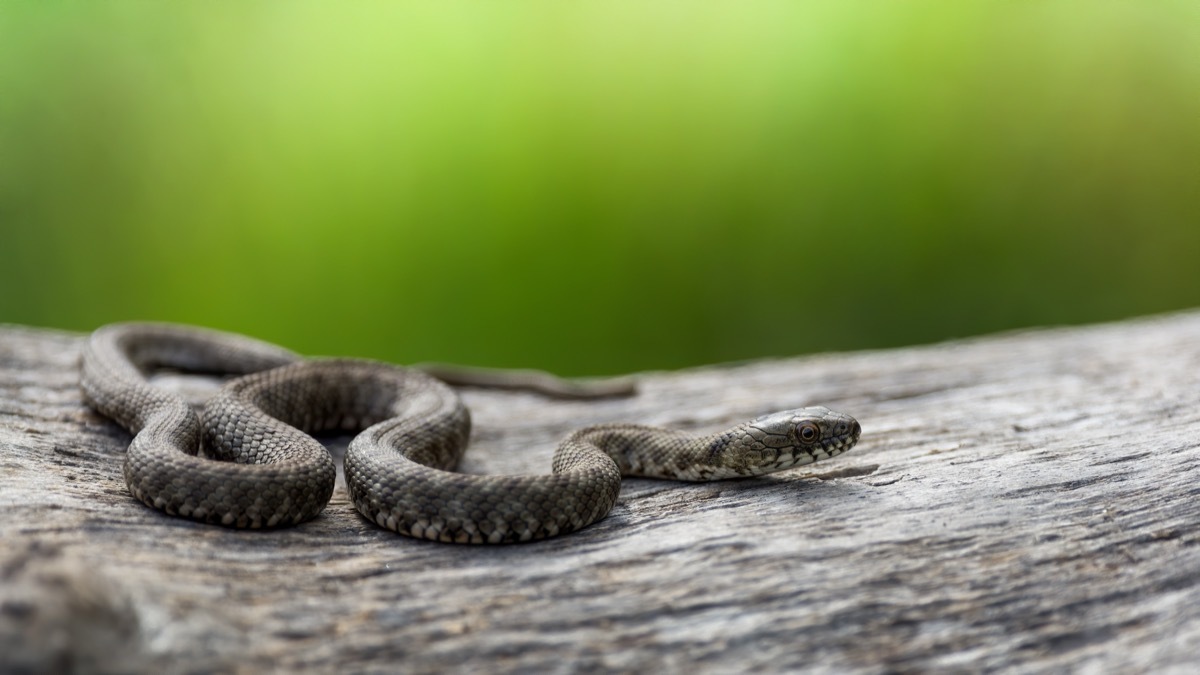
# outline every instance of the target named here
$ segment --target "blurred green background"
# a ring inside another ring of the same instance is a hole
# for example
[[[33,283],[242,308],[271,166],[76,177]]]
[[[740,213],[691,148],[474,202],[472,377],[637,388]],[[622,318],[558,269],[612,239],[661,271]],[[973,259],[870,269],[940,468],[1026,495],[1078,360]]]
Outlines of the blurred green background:
[[[252,334],[309,353],[547,368],[567,374],[612,373],[778,355],[919,343],[1022,326],[1088,322],[1200,305],[1200,2],[884,2],[6,3],[0,7],[0,321],[88,330],[109,321],[139,318],[197,323]]]

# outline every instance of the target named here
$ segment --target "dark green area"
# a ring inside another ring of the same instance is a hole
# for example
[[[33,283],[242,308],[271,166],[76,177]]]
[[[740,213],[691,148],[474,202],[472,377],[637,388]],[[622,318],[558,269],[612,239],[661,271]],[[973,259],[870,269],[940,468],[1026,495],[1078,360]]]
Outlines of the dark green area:
[[[1200,4],[1192,2],[943,2],[248,3],[5,3],[0,15],[0,321],[87,329],[115,320],[146,318],[203,324],[253,334],[306,352],[548,368],[569,374],[629,371],[823,350],[892,346],[1025,326],[1102,320],[1200,305]]]

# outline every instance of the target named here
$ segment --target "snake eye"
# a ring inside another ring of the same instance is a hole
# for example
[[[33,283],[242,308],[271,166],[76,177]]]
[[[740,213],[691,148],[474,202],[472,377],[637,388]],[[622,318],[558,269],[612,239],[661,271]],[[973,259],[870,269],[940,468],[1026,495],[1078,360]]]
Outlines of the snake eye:
[[[810,423],[806,423],[797,427],[796,434],[799,439],[805,443],[811,443],[817,440],[820,434],[815,424]]]

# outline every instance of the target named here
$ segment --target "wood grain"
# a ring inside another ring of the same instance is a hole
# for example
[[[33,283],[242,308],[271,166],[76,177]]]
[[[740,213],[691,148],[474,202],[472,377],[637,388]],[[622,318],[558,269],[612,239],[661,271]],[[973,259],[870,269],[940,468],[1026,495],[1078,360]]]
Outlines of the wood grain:
[[[698,485],[627,479],[611,517],[574,535],[531,544],[488,548],[444,545],[403,538],[369,524],[348,504],[343,482],[319,519],[293,529],[265,532],[233,531],[170,518],[131,499],[120,475],[127,434],[82,405],[76,384],[81,335],[0,325],[0,671],[11,672],[390,672],[501,671],[880,672],[981,670],[1141,672],[1200,664],[1200,312],[1091,327],[1032,331],[914,348],[819,356],[642,375],[639,397],[598,402],[549,401],[532,394],[466,391],[477,428],[464,470],[482,473],[547,472],[555,441],[577,425],[624,420],[708,431],[773,410],[819,404],[856,415],[865,430],[858,448],[831,461],[769,477]],[[216,384],[175,375],[159,382],[201,400]]]

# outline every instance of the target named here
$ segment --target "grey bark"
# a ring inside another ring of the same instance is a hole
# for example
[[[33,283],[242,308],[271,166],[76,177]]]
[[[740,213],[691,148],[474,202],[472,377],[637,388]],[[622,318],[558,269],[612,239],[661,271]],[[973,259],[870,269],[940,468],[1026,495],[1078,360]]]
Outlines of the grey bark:
[[[1200,644],[1200,312],[1089,327],[1032,331],[907,349],[825,355],[642,375],[640,396],[596,402],[551,401],[526,393],[466,391],[477,427],[464,471],[488,473],[547,472],[555,440],[582,424],[625,420],[707,431],[776,409],[821,404],[858,416],[865,433],[857,449],[828,462],[764,478],[699,485],[627,479],[618,506],[605,521],[572,535],[533,544],[486,548],[419,542],[382,530],[356,515],[341,483],[324,515],[311,523],[279,531],[234,531],[171,518],[130,498],[120,474],[128,434],[83,406],[76,384],[81,335],[8,326],[0,334],[0,670],[229,672],[288,671],[355,672],[526,671],[868,671],[981,670],[1138,672],[1196,665]],[[201,399],[215,384],[169,376],[160,382]]]

